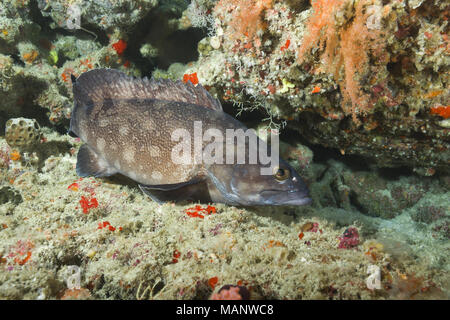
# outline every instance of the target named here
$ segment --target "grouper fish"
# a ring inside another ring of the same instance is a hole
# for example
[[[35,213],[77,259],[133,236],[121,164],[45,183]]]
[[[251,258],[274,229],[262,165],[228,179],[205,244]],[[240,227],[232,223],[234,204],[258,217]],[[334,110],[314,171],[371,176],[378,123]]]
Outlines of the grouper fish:
[[[270,174],[262,174],[261,169],[270,165],[259,160],[251,163],[249,154],[256,151],[255,146],[249,142],[254,138],[258,141],[256,148],[265,148],[269,146],[251,130],[243,145],[234,145],[239,139],[219,138],[220,133],[226,134],[227,129],[247,131],[243,124],[224,112],[219,101],[211,96],[202,86],[179,81],[132,78],[117,70],[109,69],[95,69],[82,74],[77,78],[72,76],[74,105],[71,115],[69,134],[79,137],[84,143],[78,151],[76,171],[79,176],[104,177],[119,173],[136,181],[143,192],[159,203],[188,200],[224,203],[239,206],[268,205],[305,205],[311,202],[307,187],[302,179],[288,163],[278,158],[277,165]],[[210,140],[201,139],[197,146],[188,139],[180,144],[180,140],[196,135],[194,124],[201,124],[203,132],[216,132]],[[226,154],[236,154],[227,160],[236,159],[238,151],[246,150],[244,163],[237,161],[227,162]],[[211,141],[216,141],[216,146],[225,145],[223,155],[216,149],[211,147]],[[198,161],[207,154],[218,161]],[[182,133],[177,140],[172,134],[177,130]]]

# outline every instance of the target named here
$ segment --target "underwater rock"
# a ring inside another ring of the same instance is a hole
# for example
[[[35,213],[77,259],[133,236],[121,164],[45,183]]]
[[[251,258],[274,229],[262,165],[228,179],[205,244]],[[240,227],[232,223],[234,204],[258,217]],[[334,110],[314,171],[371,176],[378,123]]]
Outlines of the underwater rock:
[[[312,197],[316,206],[322,207],[336,207],[348,210],[355,208],[360,212],[369,216],[391,219],[401,213],[406,209],[411,208],[417,204],[423,197],[426,193],[431,192],[438,194],[442,192],[442,186],[438,183],[430,178],[424,178],[412,175],[383,175],[376,171],[372,170],[364,170],[353,168],[348,165],[344,165],[336,161],[328,161],[326,165],[325,169],[317,164],[312,165],[311,170],[306,171],[311,180],[310,188]]]
[[[12,203],[17,205],[23,201],[22,197],[19,191],[11,187],[5,186],[7,187],[1,187],[0,190],[0,205],[2,205],[11,201]]]
[[[274,121],[287,121],[287,126],[298,132],[311,143],[338,149],[341,153],[365,156],[381,167],[394,167],[404,165],[415,168],[429,168],[450,172],[449,132],[444,121],[448,116],[450,54],[448,32],[448,5],[436,0],[412,1],[346,0],[329,2],[324,0],[312,1],[312,6],[304,2],[280,1],[276,2],[261,0],[243,2],[229,1],[218,1],[210,12],[212,23],[208,24],[209,38],[216,32],[224,35],[220,46],[210,47],[187,72],[197,72],[201,84],[215,87],[219,98],[237,105],[255,107],[268,112]],[[195,1],[200,7],[210,8],[201,1]],[[208,12],[200,8],[196,12]]]
[[[349,187],[351,200],[361,211],[370,215],[385,218],[392,218],[398,214],[404,209],[410,207],[419,201],[425,192],[425,187],[410,181],[396,184],[373,173],[365,172],[351,172],[347,171],[342,174],[342,182]]]

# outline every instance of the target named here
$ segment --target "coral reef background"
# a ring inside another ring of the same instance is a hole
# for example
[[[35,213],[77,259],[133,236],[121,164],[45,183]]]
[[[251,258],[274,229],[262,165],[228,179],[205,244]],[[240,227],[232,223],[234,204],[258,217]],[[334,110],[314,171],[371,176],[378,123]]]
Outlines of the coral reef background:
[[[254,299],[448,299],[450,290],[449,263],[450,162],[449,137],[449,4],[436,0],[218,0],[140,0],[136,1],[114,0],[90,1],[2,0],[0,10],[0,299],[204,299],[223,296],[223,286],[244,286]],[[73,101],[70,78],[93,68],[117,68],[131,75],[199,82],[223,103],[225,110],[258,131],[280,130],[282,154],[309,183],[314,205],[300,208],[240,208],[211,204],[156,204],[142,194],[134,183],[123,177],[78,179],[75,172],[76,154],[82,142],[66,135]]]

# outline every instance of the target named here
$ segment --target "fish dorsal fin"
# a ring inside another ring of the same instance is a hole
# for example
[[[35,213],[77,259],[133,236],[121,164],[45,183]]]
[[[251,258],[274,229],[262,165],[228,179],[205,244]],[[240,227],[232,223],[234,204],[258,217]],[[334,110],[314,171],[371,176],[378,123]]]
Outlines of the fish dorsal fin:
[[[183,102],[206,107],[215,110],[222,110],[220,102],[209,94],[207,90],[200,85],[194,86],[191,82],[185,83],[179,80],[175,81],[164,79],[139,79],[131,77],[120,71],[112,69],[95,69],[84,73],[77,78],[73,86],[74,100],[88,104],[97,103],[107,99],[153,99],[178,102]]]

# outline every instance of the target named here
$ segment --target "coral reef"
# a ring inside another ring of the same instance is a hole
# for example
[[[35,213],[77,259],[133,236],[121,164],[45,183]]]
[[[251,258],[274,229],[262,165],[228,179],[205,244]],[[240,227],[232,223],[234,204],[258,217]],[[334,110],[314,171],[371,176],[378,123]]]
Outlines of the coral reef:
[[[436,0],[245,0],[137,0],[73,1],[6,0],[0,4],[0,299],[417,299],[448,299],[450,293],[448,252],[450,199],[449,98],[449,4]],[[237,116],[262,135],[269,129],[280,129],[280,154],[297,170],[308,184],[314,204],[306,207],[280,207],[240,208],[224,205],[191,203],[158,205],[145,196],[134,183],[122,176],[80,179],[75,173],[76,157],[81,141],[66,134],[73,104],[71,77],[95,68],[118,68],[130,75],[172,79],[204,85],[210,93],[221,100],[226,111]],[[367,281],[374,275],[378,282]]]
[[[245,287],[253,298],[290,299],[368,299],[417,297],[447,299],[448,295],[446,242],[440,237],[428,237],[435,225],[419,228],[411,217],[426,214],[426,207],[436,203],[448,208],[448,193],[439,195],[426,192],[416,205],[403,210],[391,221],[361,215],[357,210],[307,207],[297,208],[238,208],[221,205],[176,205],[169,203],[161,206],[149,200],[137,187],[119,179],[78,178],[75,173],[75,153],[67,149],[47,158],[40,172],[33,167],[19,166],[1,181],[0,230],[0,291],[1,298],[58,299],[203,299],[235,296],[233,292],[224,292],[219,288]],[[381,289],[367,290],[367,271],[373,263],[381,269]],[[77,148],[81,145],[75,139],[42,129],[49,145],[63,140]],[[79,288],[68,287],[67,269],[74,266],[79,267]],[[430,217],[440,223],[444,222],[441,209],[430,209]]]
[[[450,55],[448,33],[448,4],[433,0],[415,2],[367,0],[313,0],[310,7],[306,1],[299,1],[297,6],[291,1],[249,1],[221,0],[209,12],[215,33],[210,39],[211,50],[199,50],[200,58],[187,72],[197,72],[200,82],[214,88],[212,92],[246,110],[260,109],[274,119],[297,131],[309,142],[337,149],[346,154],[358,154],[366,157],[382,167],[405,165],[416,168],[418,172],[428,176],[438,170],[449,171],[450,151],[448,147],[449,135],[447,120]]]

